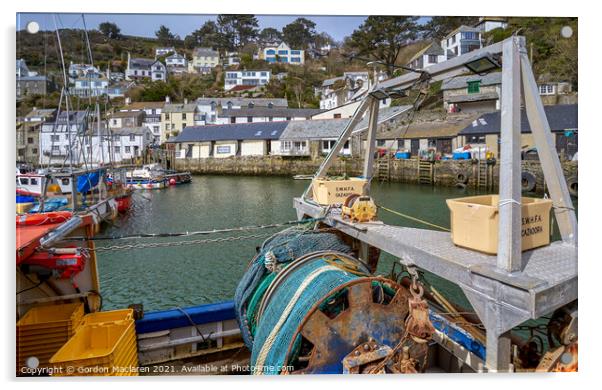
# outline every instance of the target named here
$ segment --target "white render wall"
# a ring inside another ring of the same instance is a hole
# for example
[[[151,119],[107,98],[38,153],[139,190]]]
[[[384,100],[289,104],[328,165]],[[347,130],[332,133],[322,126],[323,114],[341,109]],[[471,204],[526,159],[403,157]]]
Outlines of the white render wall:
[[[237,142],[235,141],[217,141],[214,146],[214,150],[213,157],[218,158],[225,158],[233,156],[235,156],[237,152]],[[229,147],[229,151],[227,152],[218,153],[218,150],[220,150],[220,148],[226,148]]]
[[[251,141],[243,141],[241,144],[241,156],[249,156],[266,155],[266,142],[262,140],[253,140]]]

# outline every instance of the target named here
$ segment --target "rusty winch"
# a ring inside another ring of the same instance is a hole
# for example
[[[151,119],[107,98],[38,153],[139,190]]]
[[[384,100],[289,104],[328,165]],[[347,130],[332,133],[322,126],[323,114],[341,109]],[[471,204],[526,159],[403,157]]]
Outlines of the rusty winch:
[[[342,214],[343,218],[347,218],[354,222],[358,222],[362,223],[376,220],[377,212],[377,206],[371,197],[365,195],[351,194],[345,201],[342,207]]]

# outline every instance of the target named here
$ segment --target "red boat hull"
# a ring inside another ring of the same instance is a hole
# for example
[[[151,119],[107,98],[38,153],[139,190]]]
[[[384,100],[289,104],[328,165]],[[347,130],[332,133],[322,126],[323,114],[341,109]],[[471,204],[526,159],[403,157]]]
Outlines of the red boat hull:
[[[124,213],[128,211],[131,205],[131,194],[127,194],[122,196],[115,199],[117,203],[117,208],[119,213]]]

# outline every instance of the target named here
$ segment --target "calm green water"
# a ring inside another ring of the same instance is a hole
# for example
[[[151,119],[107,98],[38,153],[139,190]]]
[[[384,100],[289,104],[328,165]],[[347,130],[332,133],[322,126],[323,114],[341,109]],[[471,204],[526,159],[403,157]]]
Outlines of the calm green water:
[[[263,239],[175,247],[105,252],[99,252],[98,261],[105,309],[121,308],[133,303],[143,303],[146,311],[196,305],[232,299],[237,283]],[[104,233],[108,235],[193,231],[283,222],[297,219],[292,203],[293,197],[300,196],[310,182],[286,178],[223,176],[195,176],[191,184],[160,190],[135,193],[133,207],[129,214],[116,222],[116,226],[107,228]],[[378,204],[448,227],[450,215],[444,199],[472,195],[472,191],[453,188],[437,188],[397,183],[372,184],[372,193]],[[430,282],[458,303],[468,304],[460,291],[455,286],[429,275]],[[386,223],[412,227],[425,227],[382,211],[379,217]],[[388,274],[395,259],[385,253],[381,258],[378,272]],[[139,239],[126,241],[100,242],[99,246],[145,242],[162,242],[166,239]],[[170,241],[184,239],[173,237]]]

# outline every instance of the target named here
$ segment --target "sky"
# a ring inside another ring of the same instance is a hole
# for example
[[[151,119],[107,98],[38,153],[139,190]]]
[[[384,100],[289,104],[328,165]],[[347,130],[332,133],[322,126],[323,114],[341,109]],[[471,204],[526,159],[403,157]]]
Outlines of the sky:
[[[216,15],[148,14],[90,14],[85,14],[85,21],[87,29],[96,29],[101,22],[109,21],[117,24],[124,35],[128,35],[148,37],[155,37],[155,32],[162,24],[167,26],[174,34],[178,34],[182,38],[199,28],[205,22],[209,20],[215,20]],[[349,35],[362,24],[366,16],[317,16],[295,15],[288,16],[256,15],[260,28],[272,27],[280,29],[300,16],[306,17],[316,23],[316,31],[321,32],[326,32],[338,41]],[[55,30],[53,13],[18,13],[16,22],[17,30],[22,30],[31,21],[38,22],[41,30]],[[81,14],[62,13],[57,15],[57,24],[59,28],[84,28]]]

